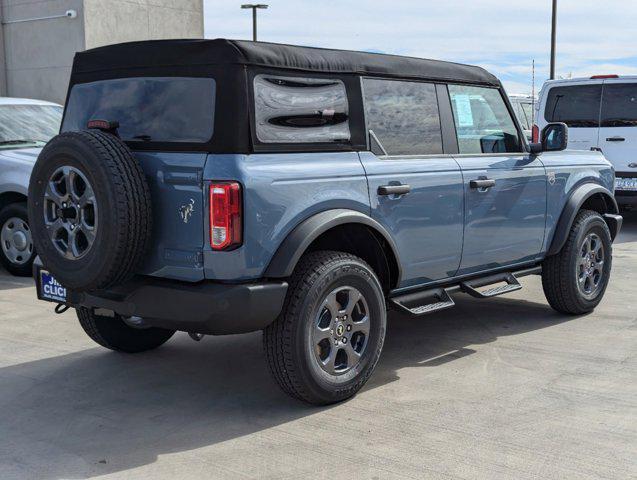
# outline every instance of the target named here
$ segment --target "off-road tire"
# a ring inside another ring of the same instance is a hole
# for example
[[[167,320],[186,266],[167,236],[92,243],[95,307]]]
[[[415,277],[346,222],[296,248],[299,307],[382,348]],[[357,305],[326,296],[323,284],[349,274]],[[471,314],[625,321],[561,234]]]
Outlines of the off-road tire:
[[[325,405],[341,401],[353,396],[362,388],[372,373],[380,357],[386,330],[386,310],[384,294],[380,282],[371,267],[361,259],[351,254],[333,251],[318,251],[305,254],[298,263],[290,280],[286,299],[280,316],[264,330],[263,340],[269,368],[278,385],[290,396],[315,405]],[[369,306],[370,320],[370,335],[367,346],[361,357],[360,368],[351,371],[352,378],[340,383],[328,381],[320,376],[310,364],[312,357],[307,334],[319,306],[327,293],[340,286],[352,283],[364,296]]]
[[[0,249],[0,262],[8,272],[15,276],[28,277],[32,275],[32,265],[36,255],[35,248],[30,252],[25,251],[25,255],[29,259],[25,259],[24,263],[15,263],[6,257],[1,247]],[[0,230],[10,218],[18,218],[23,220],[28,226],[28,215],[26,202],[9,204],[0,210]]]
[[[149,189],[141,167],[128,147],[116,136],[99,131],[65,132],[55,137],[45,146],[34,167],[29,188],[29,222],[32,228],[34,244],[45,266],[63,286],[76,291],[89,291],[103,289],[121,283],[132,275],[144,257],[150,241],[152,216]],[[44,193],[51,175],[62,166],[69,166],[77,169],[85,175],[94,191],[98,206],[97,234],[93,244],[84,257],[73,259],[65,258],[55,247],[49,236],[44,219]]]
[[[154,349],[165,343],[174,335],[175,331],[156,327],[142,328],[135,328],[126,324],[118,314],[113,317],[96,315],[92,310],[80,306],[77,310],[77,316],[80,324],[89,337],[98,344],[111,350],[129,353],[138,353]]]
[[[598,212],[587,210],[581,210],[575,218],[566,242],[558,254],[549,257],[543,261],[542,280],[543,290],[548,301],[552,308],[559,312],[567,314],[583,314],[592,311],[602,300],[609,281],[612,261],[612,243],[610,231],[606,223]],[[592,231],[601,239],[605,254],[601,284],[594,298],[588,299],[579,291],[577,284],[576,264],[583,239]]]

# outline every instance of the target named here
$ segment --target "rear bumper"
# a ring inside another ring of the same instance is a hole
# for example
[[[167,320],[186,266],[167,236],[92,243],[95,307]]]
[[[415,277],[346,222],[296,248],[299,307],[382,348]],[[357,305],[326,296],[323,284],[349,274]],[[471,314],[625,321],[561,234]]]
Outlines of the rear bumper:
[[[225,284],[210,282],[190,283],[147,277],[140,277],[109,290],[93,294],[68,291],[67,302],[70,306],[107,309],[126,317],[137,316],[143,318],[148,325],[196,333],[219,335],[244,333],[263,329],[276,319],[281,312],[288,285],[285,281],[264,281],[256,283],[236,284]]]

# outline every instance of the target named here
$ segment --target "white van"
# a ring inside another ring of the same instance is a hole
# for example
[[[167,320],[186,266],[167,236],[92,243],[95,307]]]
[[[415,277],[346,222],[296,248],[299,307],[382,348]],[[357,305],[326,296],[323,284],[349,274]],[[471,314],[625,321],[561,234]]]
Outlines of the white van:
[[[601,150],[605,157],[614,165],[616,172],[616,184],[615,193],[618,203],[624,206],[637,206],[637,76],[600,75],[586,78],[547,81],[540,92],[536,117],[537,126],[533,127],[534,142],[539,133],[548,122],[565,122],[569,127],[568,149],[580,150]]]

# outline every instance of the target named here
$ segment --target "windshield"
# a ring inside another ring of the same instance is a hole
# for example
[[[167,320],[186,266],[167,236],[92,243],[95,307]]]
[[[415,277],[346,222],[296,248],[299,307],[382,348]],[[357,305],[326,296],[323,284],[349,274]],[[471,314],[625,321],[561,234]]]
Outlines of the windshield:
[[[11,148],[24,148],[38,146],[42,146],[59,132],[63,109],[59,106],[49,105],[0,105],[0,148],[4,149]]]
[[[89,120],[102,120],[115,121],[119,123],[118,133],[122,139],[132,142],[185,142],[202,143],[210,141],[213,133],[213,121],[215,97],[215,81],[210,78],[166,77],[138,77],[108,80],[74,85],[71,91],[64,120],[63,131],[72,131],[85,130]]]

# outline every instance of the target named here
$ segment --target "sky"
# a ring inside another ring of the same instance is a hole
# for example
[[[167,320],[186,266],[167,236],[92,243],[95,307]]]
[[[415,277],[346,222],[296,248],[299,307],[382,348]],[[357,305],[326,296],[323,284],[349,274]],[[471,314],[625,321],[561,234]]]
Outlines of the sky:
[[[269,4],[269,8],[258,12],[258,40],[272,42],[397,54],[480,65],[499,77],[509,93],[532,93],[532,61],[535,60],[536,93],[549,75],[550,47],[551,0],[365,0],[259,0]],[[637,0],[558,0],[557,77],[563,78],[604,74],[637,74]],[[204,0],[204,25],[206,38],[252,39],[252,11],[239,9],[245,1],[227,0]]]

